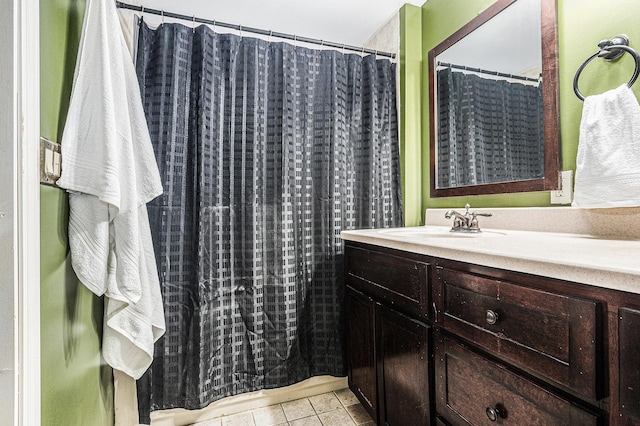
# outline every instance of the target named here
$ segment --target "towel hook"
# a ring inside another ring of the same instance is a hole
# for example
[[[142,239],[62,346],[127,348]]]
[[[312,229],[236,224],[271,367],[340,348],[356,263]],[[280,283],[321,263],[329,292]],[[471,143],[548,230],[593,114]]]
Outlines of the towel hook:
[[[640,56],[636,50],[628,46],[629,40],[626,35],[619,35],[609,40],[603,40],[598,44],[599,50],[593,54],[588,58],[583,63],[578,69],[574,77],[573,84],[574,91],[576,95],[580,100],[584,101],[585,98],[580,91],[578,87],[578,81],[580,75],[588,63],[598,56],[608,61],[616,60],[626,52],[630,54],[634,58],[635,66],[634,72],[631,78],[627,84],[630,88],[635,82],[640,74]]]

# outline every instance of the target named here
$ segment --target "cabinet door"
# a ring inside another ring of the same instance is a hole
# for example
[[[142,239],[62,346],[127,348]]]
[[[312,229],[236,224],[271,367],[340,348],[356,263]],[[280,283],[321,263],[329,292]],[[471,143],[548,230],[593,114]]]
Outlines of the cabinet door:
[[[347,286],[345,296],[347,319],[347,358],[349,387],[354,393],[368,412],[372,419],[377,419],[377,389],[376,374],[374,302],[368,297]]]
[[[638,423],[640,420],[640,340],[638,336],[640,335],[640,311],[626,308],[620,308],[618,312],[619,316],[618,330],[619,334],[619,392],[620,396],[619,407],[620,413],[625,416],[633,419]]]
[[[379,425],[402,426],[406,425],[421,426],[430,424],[430,392],[429,385],[430,381],[429,360],[429,327],[394,311],[384,306],[377,304],[376,309],[376,321],[378,344],[379,405],[380,417]]]

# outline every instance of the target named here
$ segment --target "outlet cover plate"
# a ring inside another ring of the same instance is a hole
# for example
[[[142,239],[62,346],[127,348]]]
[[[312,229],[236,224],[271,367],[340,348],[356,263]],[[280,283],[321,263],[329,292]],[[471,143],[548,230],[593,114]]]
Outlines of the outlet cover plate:
[[[550,193],[550,200],[551,204],[571,204],[573,197],[573,170],[561,171],[561,189],[552,191]]]

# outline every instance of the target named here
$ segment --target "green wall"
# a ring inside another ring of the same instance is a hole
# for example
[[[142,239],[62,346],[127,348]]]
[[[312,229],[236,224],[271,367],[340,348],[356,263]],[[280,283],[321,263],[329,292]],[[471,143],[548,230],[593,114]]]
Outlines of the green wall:
[[[421,157],[421,170],[404,169],[403,179],[405,198],[405,214],[407,226],[418,225],[423,221],[424,209],[428,207],[460,207],[468,202],[474,207],[512,207],[549,206],[549,192],[543,192],[462,197],[431,198],[429,194],[429,122],[427,53],[434,47],[495,1],[493,0],[429,0],[422,6],[421,38],[405,42],[407,49],[410,42],[420,43],[422,51],[421,121],[408,117],[411,121],[407,126],[413,125],[420,129],[422,137],[420,142],[405,140],[403,157]],[[574,95],[572,85],[575,72],[581,63],[596,50],[598,41],[623,33],[630,37],[632,47],[640,48],[640,27],[637,22],[640,15],[640,2],[633,0],[557,0],[558,10],[560,111],[561,124],[562,170],[575,170],[579,126],[583,103]],[[602,61],[593,61],[580,77],[580,88],[584,94],[595,94],[613,88],[628,81],[633,71],[633,60],[626,56],[615,64]],[[401,25],[411,28],[405,31],[415,34],[418,24],[410,20],[404,20]],[[420,188],[421,200],[417,202],[415,192],[412,188]],[[634,86],[635,95],[640,95],[640,83]],[[415,220],[416,215],[421,215],[420,221]],[[406,77],[401,70],[401,79]]]
[[[100,355],[100,338],[102,327],[102,302],[85,288],[76,278],[70,266],[67,232],[68,204],[66,194],[61,190],[41,185],[41,343],[42,391],[41,395],[42,425],[90,426],[112,425],[114,417],[112,375],[111,369],[105,365]],[[53,141],[60,140],[68,105],[85,4],[84,0],[40,0],[41,120],[41,135]]]
[[[412,183],[402,185],[403,199],[404,223],[408,226],[420,224],[422,207],[421,132],[420,126],[416,125],[421,119],[422,41],[422,10],[418,7],[407,4],[400,9],[400,107],[400,136],[401,170],[403,181]]]

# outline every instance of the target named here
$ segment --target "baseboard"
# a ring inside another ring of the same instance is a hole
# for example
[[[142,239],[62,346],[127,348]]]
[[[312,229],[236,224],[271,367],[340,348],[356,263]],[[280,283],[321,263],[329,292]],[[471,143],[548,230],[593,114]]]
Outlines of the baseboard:
[[[286,402],[346,388],[347,384],[347,377],[317,376],[293,385],[275,389],[263,390],[230,397],[219,400],[200,410],[171,409],[151,412],[151,426],[183,426],[245,411]]]

